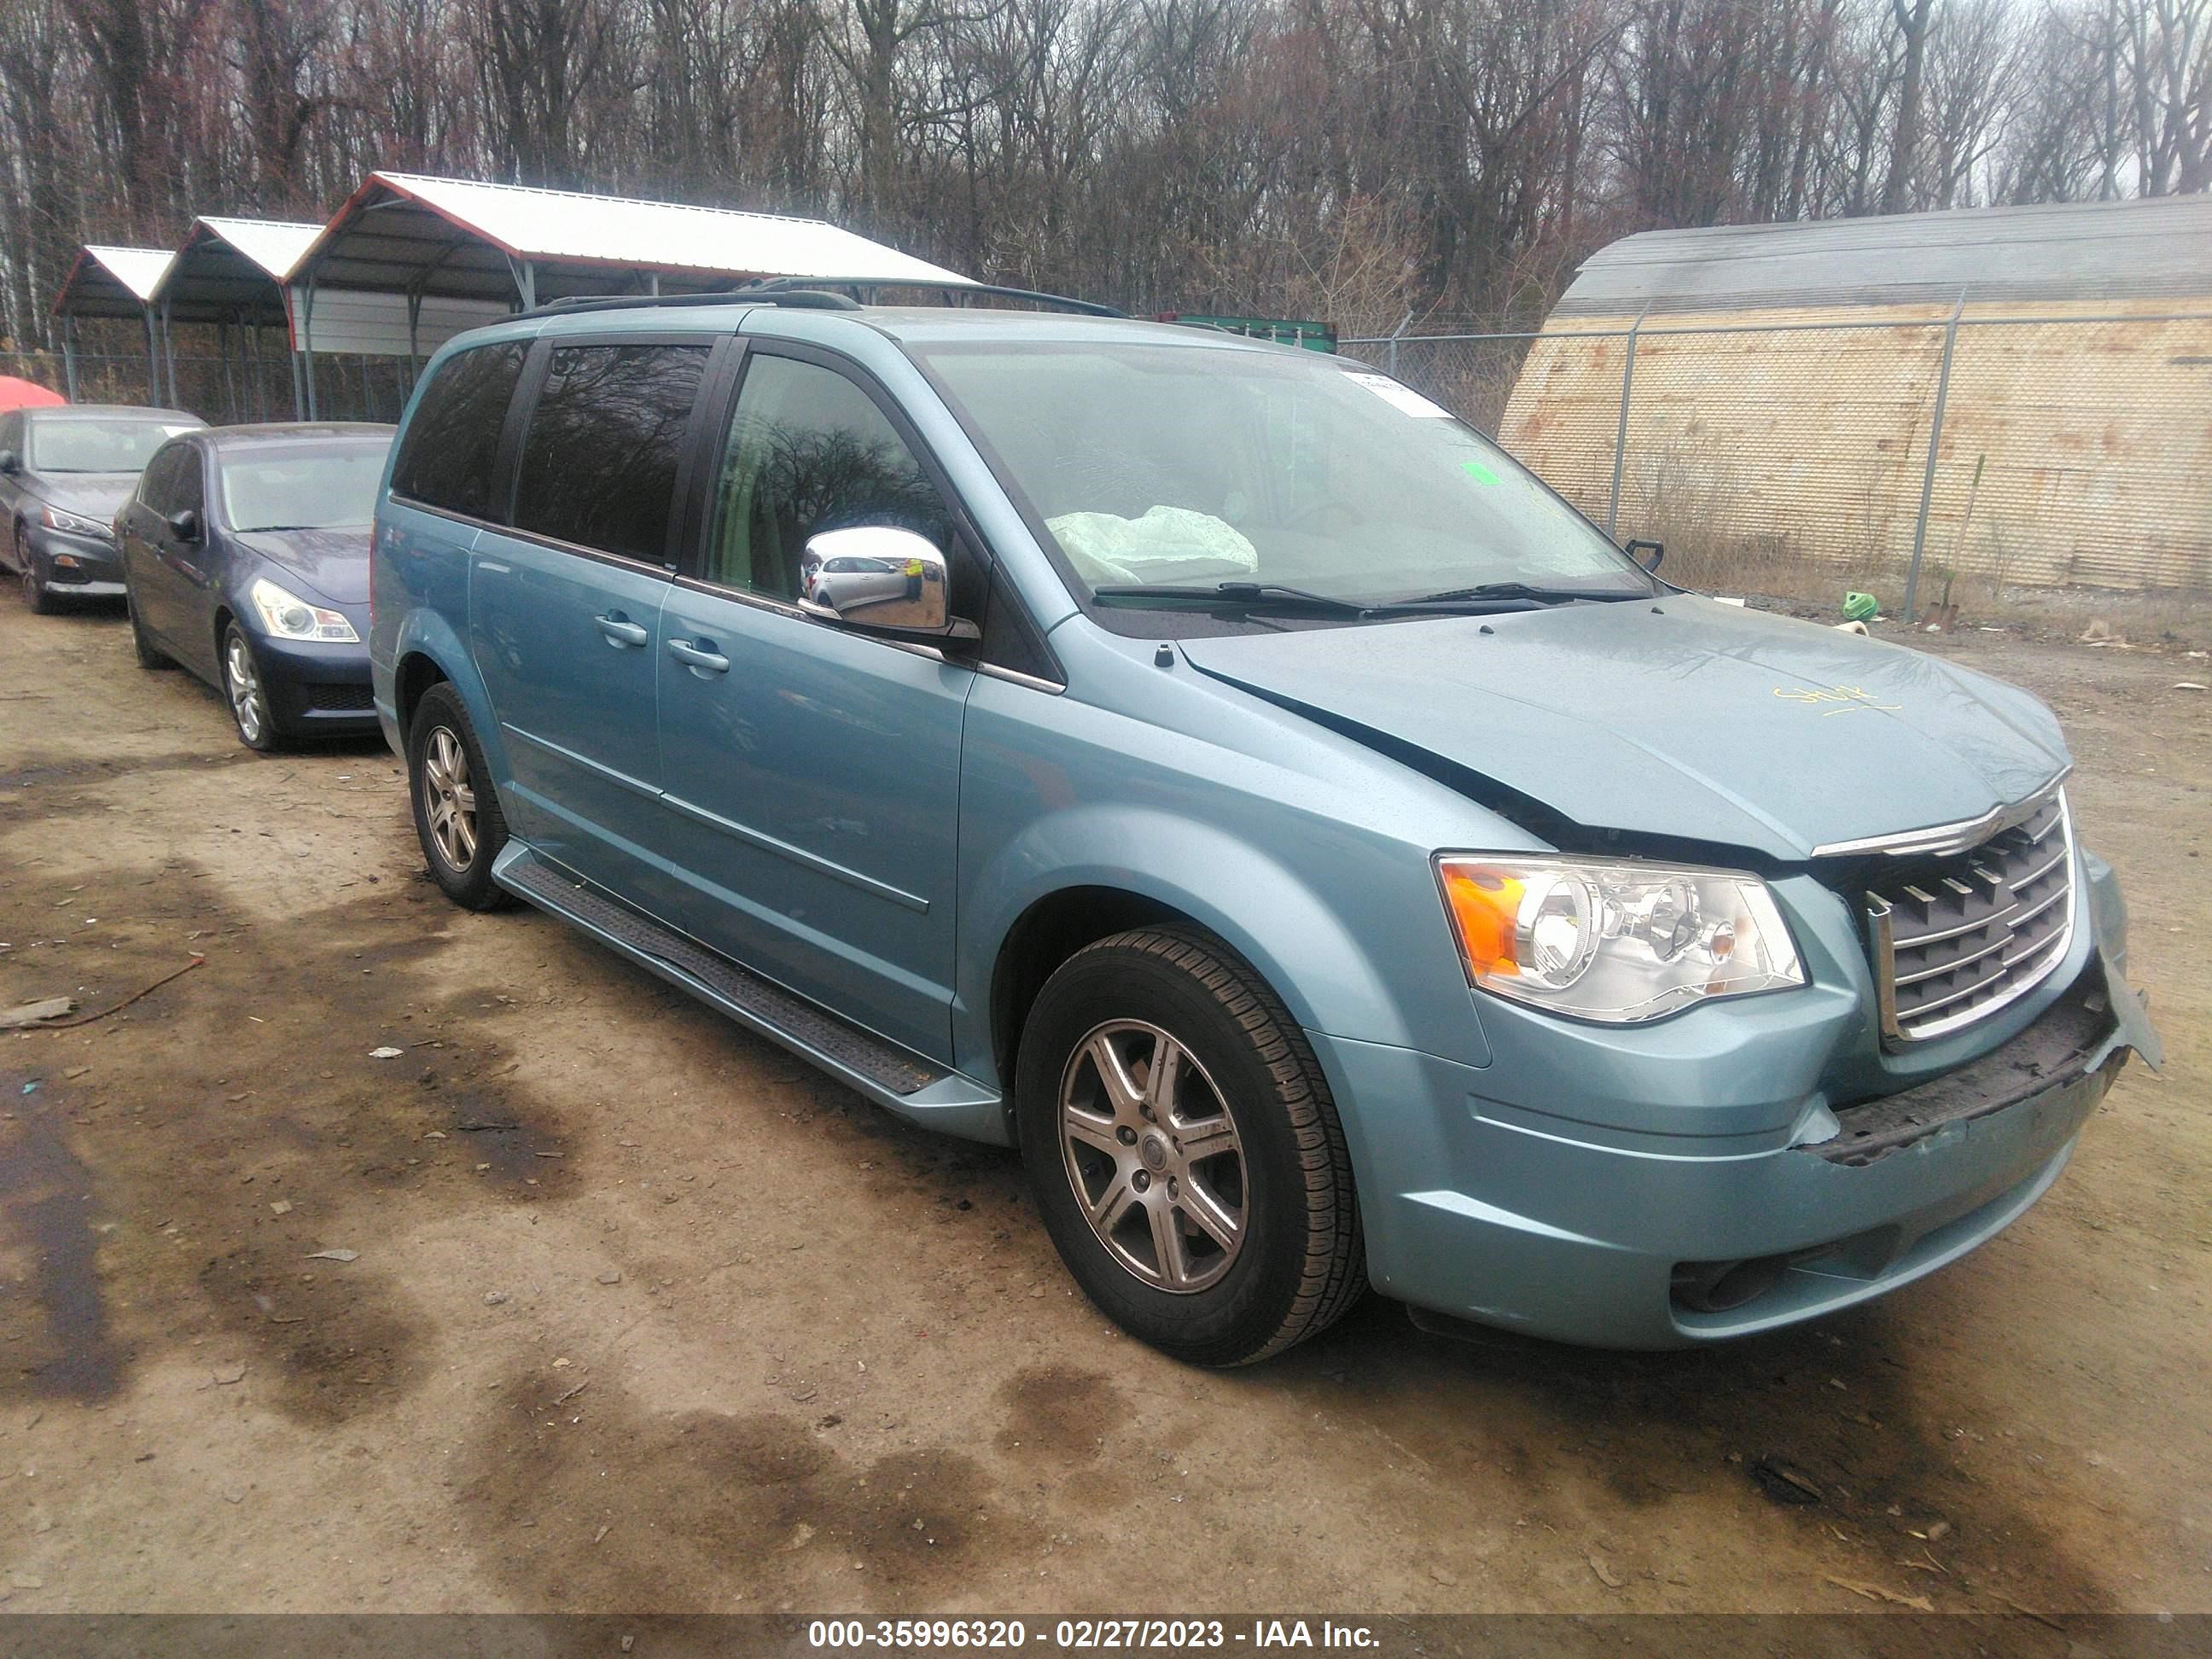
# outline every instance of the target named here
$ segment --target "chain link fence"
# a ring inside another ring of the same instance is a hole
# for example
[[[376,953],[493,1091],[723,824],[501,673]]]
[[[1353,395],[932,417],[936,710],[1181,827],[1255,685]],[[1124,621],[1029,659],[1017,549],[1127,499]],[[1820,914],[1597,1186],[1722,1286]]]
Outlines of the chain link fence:
[[[279,347],[260,352],[234,351],[228,355],[179,355],[173,359],[175,380],[173,392],[167,359],[150,362],[147,351],[76,352],[76,401],[181,408],[216,424],[294,421],[306,407],[291,353]],[[414,374],[405,358],[318,353],[314,360],[316,415],[319,420],[396,422],[414,385]],[[66,393],[70,385],[70,364],[58,352],[0,352],[0,374],[17,376]]]
[[[1665,542],[1669,577],[1699,588],[1831,599],[1856,586],[1912,614],[1966,599],[1984,608],[2033,589],[2087,588],[2212,599],[2212,313],[2145,312],[2135,314],[1943,316],[1932,320],[1817,321],[1726,325],[1659,319],[1559,323],[1546,330],[1350,339],[1340,349],[1390,373],[1494,436],[1611,534]]]

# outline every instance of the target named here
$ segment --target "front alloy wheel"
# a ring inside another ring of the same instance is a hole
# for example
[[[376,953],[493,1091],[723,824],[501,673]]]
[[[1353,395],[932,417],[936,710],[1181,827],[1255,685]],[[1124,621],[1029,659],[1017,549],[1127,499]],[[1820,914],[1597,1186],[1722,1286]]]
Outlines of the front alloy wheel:
[[[1158,926],[1113,935],[1080,949],[1045,981],[1020,1030],[1013,1079],[1018,1135],[1042,1218],[1065,1265],[1094,1304],[1131,1334],[1181,1359],[1208,1366],[1249,1364],[1320,1333],[1354,1303],[1366,1278],[1347,1145],[1324,1076],[1300,1028],[1267,984],[1219,939],[1188,928]]]
[[[222,662],[224,690],[240,740],[252,750],[265,752],[276,747],[276,733],[267,696],[250,642],[242,630],[234,623],[226,631]]]
[[[24,546],[19,532],[18,545],[21,565],[20,592],[24,603],[34,614],[45,615],[52,613],[56,605],[38,574],[34,558]]]
[[[1112,1257],[1142,1283],[1174,1294],[1194,1294],[1217,1281],[1234,1264],[1245,1237],[1245,1171],[1242,1142],[1230,1107],[1201,1063],[1170,1033],[1141,1020],[1103,1023],[1083,1041],[1066,1069],[1060,1090],[1060,1123],[1066,1172],[1091,1231]]]

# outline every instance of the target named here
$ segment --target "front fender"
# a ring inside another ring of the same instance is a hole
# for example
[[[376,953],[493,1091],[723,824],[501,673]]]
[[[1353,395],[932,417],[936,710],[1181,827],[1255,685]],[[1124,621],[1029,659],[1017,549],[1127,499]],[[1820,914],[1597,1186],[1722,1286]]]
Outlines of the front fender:
[[[1277,859],[1206,823],[1139,807],[1100,804],[1079,807],[1033,823],[1001,846],[969,893],[977,908],[975,937],[994,942],[992,950],[972,953],[969,968],[986,975],[978,985],[962,987],[963,1004],[988,1006],[988,970],[1015,924],[1036,902],[1070,888],[1103,887],[1126,891],[1181,912],[1229,944],[1265,978],[1304,1028],[1344,1035],[1357,1028],[1364,1040],[1403,1044],[1412,1039],[1403,1014],[1364,943],[1326,902]]]

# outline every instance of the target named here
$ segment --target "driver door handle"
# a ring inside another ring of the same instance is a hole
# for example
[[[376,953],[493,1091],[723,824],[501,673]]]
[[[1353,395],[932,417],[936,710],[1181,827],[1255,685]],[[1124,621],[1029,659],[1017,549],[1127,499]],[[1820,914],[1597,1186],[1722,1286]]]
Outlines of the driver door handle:
[[[617,612],[596,615],[594,621],[603,635],[614,643],[633,647],[643,647],[648,642],[649,632],[644,626],[629,621]]]
[[[667,641],[667,650],[671,655],[702,674],[720,674],[728,672],[730,665],[728,657],[684,641],[672,638]]]

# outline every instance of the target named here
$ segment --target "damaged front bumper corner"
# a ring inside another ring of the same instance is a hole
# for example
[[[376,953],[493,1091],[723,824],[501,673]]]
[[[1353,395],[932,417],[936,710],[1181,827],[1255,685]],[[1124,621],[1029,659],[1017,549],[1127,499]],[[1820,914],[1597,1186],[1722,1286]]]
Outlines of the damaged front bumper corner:
[[[2092,1077],[2116,1073],[2130,1050],[2157,1071],[2163,1052],[2142,994],[2130,989],[2111,957],[2100,951],[2094,971],[2084,973],[2069,992],[2011,1042],[1960,1067],[1916,1087],[1835,1110],[1836,1133],[1808,1147],[1830,1161],[1856,1167],[1870,1164],[1937,1133],[1948,1124],[1969,1122],[2025,1105]]]

